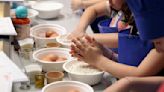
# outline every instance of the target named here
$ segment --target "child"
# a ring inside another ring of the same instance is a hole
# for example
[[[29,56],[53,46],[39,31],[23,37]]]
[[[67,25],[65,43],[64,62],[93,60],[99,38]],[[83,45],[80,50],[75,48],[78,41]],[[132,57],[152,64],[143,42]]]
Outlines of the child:
[[[159,77],[160,76],[156,77],[140,77],[142,78],[134,77],[129,77],[123,78],[118,81],[103,91],[106,92],[157,92],[158,89],[159,88],[161,83],[164,82],[164,78],[163,77]],[[158,91],[159,92],[164,92],[164,90],[162,91]]]
[[[140,0],[134,1],[136,0],[127,0],[127,2],[131,9],[135,17],[136,22],[138,26],[142,39],[147,40],[152,40],[155,44],[156,50],[164,54],[164,37],[163,26],[164,18],[159,19],[164,13],[163,9],[164,7],[162,4],[163,4],[163,0],[153,0],[149,1],[145,0],[142,0],[142,3]],[[130,78],[126,78],[122,79],[115,84],[105,90],[104,92],[127,92],[131,91],[140,92],[164,92],[163,86],[164,78],[164,77],[152,77],[138,78],[132,77]],[[160,90],[157,90],[160,84],[162,84],[159,89]],[[151,13],[150,11],[151,8]],[[158,64],[157,66],[159,66]],[[141,7],[143,8],[140,8]]]
[[[71,0],[71,6],[72,10],[76,12],[76,10],[78,14],[78,11],[81,12],[91,6],[97,3],[98,3],[105,1],[109,1],[107,0]],[[108,17],[106,16],[100,16],[102,17],[97,17],[90,25],[90,26],[94,33],[99,33],[99,30],[97,25],[101,20],[108,19]]]
[[[78,37],[82,37],[85,33],[86,29],[88,26],[89,25],[93,22],[91,21],[94,21],[97,17],[105,15],[110,15],[111,11],[109,4],[109,1],[103,0],[105,1],[101,1],[100,3],[97,3],[87,8],[84,12],[80,19],[80,21],[75,29],[69,36],[70,40],[71,39]]]
[[[103,51],[101,50],[102,46],[98,43],[100,43],[100,41],[97,42],[97,38],[95,41],[93,37],[86,36],[85,39],[80,39],[80,38],[73,40],[74,44],[73,46],[72,44],[72,55],[84,61],[97,68],[110,73],[116,77],[118,78],[122,78],[128,76],[147,76],[156,75],[161,71],[164,69],[164,62],[162,62],[164,59],[164,55],[158,52],[154,49],[151,49],[145,57],[145,58],[142,59],[140,64],[136,66],[130,66],[132,65],[118,63],[112,60],[107,58],[103,55]],[[123,2],[122,0],[111,0],[112,4],[117,2],[114,7],[117,9],[121,9]],[[116,38],[115,42],[112,40],[107,40],[106,38],[106,44],[109,43],[111,43],[107,45],[114,46],[118,46],[118,36],[116,36],[112,38]],[[85,24],[89,23],[88,20],[92,20],[93,19],[92,17],[88,17],[88,19],[82,21],[84,23],[81,24]],[[79,30],[84,30],[82,31],[83,33],[85,29],[84,25],[80,25]],[[102,11],[98,10],[96,14],[102,13]],[[102,40],[101,45],[104,42],[102,38]],[[132,17],[130,16],[127,18],[129,19]],[[133,31],[135,35],[137,33]],[[117,44],[112,44],[111,42],[115,43]],[[131,44],[127,44],[127,46],[129,45]],[[126,54],[126,50],[124,53]],[[118,6],[119,7],[115,7],[117,6],[118,5]],[[109,37],[108,37],[109,39],[111,38]],[[137,53],[140,54],[142,53]],[[133,62],[132,60],[131,62]],[[127,50],[128,52],[128,49]]]
[[[71,0],[71,7],[73,11],[75,11],[79,9],[84,9],[88,8],[88,7],[93,5],[102,1],[108,1],[106,0]]]

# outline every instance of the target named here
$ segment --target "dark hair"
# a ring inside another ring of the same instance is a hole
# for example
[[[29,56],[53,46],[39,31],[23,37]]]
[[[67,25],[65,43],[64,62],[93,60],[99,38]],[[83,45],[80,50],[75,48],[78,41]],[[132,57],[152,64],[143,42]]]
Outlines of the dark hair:
[[[137,31],[138,33],[135,22],[133,15],[126,2],[124,2],[123,6],[122,4],[122,9],[121,10],[123,11],[125,18],[126,22],[130,25],[133,26],[132,33],[130,34],[137,35]]]

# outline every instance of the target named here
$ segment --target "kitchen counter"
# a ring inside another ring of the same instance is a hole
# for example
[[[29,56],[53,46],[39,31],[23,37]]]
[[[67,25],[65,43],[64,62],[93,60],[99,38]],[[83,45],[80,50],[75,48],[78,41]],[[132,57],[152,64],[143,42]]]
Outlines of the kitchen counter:
[[[58,24],[66,28],[67,31],[70,32],[74,30],[79,21],[80,17],[80,15],[74,14],[72,12],[70,8],[71,7],[70,4],[70,0],[54,0],[60,2],[64,4],[64,7],[61,12],[60,16],[54,19],[45,20],[38,17],[35,18],[35,24],[32,25],[41,24]],[[99,84],[92,86],[94,88],[95,92],[102,92],[106,87],[110,85],[114,82],[116,81],[116,79],[107,73],[106,72],[102,80]],[[24,90],[20,89],[20,83],[14,83],[13,86],[13,92],[41,92],[41,89],[37,89],[33,86],[35,85],[31,85],[31,88],[27,90]],[[19,57],[15,51],[14,50],[12,45],[11,48],[11,58],[21,69],[21,65],[19,61]],[[65,74],[64,81],[70,80],[69,79],[66,73]],[[89,26],[87,29],[87,33],[92,33],[91,29]]]
[[[92,86],[95,92],[102,92],[105,88],[109,86],[116,81],[116,78],[115,78],[109,74],[107,73],[105,73],[102,80],[101,81],[101,82],[97,84]],[[39,89],[35,88],[34,84],[32,84],[30,85],[30,89],[24,90],[20,89],[21,83],[17,82],[19,83],[13,83],[13,91],[11,92],[41,92],[41,89]],[[19,56],[14,50],[12,45],[11,50],[11,58],[14,62],[20,69],[23,69],[22,64],[20,62]],[[63,80],[64,81],[68,81],[71,79],[69,79],[67,74],[65,71],[65,76]]]

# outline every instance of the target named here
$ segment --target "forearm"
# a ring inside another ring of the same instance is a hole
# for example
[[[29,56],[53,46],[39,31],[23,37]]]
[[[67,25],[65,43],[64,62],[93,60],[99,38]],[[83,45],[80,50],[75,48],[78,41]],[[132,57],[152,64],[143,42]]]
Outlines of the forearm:
[[[127,79],[129,78],[123,78],[119,80],[104,90],[103,92],[129,92],[131,86],[131,82]]]
[[[107,58],[103,56],[100,56],[99,60],[95,63],[95,65],[97,68],[110,73],[114,76],[118,78],[121,78],[129,76],[138,76],[137,73],[138,75],[137,67],[131,66],[126,65],[118,63]]]
[[[143,77],[139,78],[135,77],[134,79],[133,77],[128,79],[130,80],[132,86],[130,88],[131,91],[134,92],[156,92],[160,85],[160,84],[164,82],[164,77]]]
[[[118,33],[108,33],[102,34],[103,33],[99,34],[90,34],[88,35],[92,37],[96,39],[95,40],[101,44],[105,45],[110,48],[117,48],[118,46]]]
[[[140,65],[136,67],[134,66],[127,65],[115,62],[106,58],[102,56],[100,57],[99,61],[96,61],[96,65],[98,68],[110,73],[114,76],[120,78],[126,77],[129,76],[134,76],[139,77],[148,76],[155,75],[160,72],[163,68],[164,63],[163,61],[163,57],[164,57],[163,53],[159,53],[154,49],[152,49],[143,60],[144,61],[141,61]],[[133,62],[132,60],[131,62]]]
[[[130,77],[130,81],[132,81],[138,83],[143,83],[141,82],[146,83],[144,82],[153,83],[160,83],[164,82],[164,77],[160,76],[153,76],[151,77],[138,77],[140,78],[136,77]]]
[[[108,14],[106,4],[108,2],[105,1],[98,3],[86,9],[80,19],[80,21],[77,26],[76,31],[77,29],[83,32],[85,32],[85,31],[88,26],[89,25],[99,16],[107,15]]]
[[[76,31],[78,31],[85,32],[89,24],[96,19],[96,13],[93,8],[87,8],[84,12],[80,19],[80,20],[76,28]],[[79,30],[77,30],[77,29],[78,29]]]
[[[159,86],[160,84],[164,82],[164,77],[125,77],[127,78],[123,78],[118,81],[106,89],[105,90],[104,92],[155,92]]]
[[[93,5],[102,1],[108,1],[106,0],[84,0],[80,1],[82,2],[82,7],[84,8],[88,8],[88,7]]]

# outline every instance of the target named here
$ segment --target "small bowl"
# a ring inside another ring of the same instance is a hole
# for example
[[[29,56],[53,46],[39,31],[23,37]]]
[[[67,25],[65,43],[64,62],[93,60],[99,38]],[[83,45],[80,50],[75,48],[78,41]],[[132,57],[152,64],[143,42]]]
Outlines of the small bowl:
[[[69,41],[67,37],[69,35],[65,34],[67,35],[62,35],[57,37],[56,40],[56,41],[62,45],[62,47],[66,48],[70,48],[70,47],[72,43],[73,42]]]
[[[58,81],[62,81],[63,77],[64,77],[64,73],[60,71],[50,71],[46,73],[45,76],[47,80],[47,82],[48,84],[54,82]]]
[[[104,72],[103,71],[99,71],[99,70],[93,68],[93,66],[91,71],[90,69],[90,73],[89,71],[89,67],[91,69],[91,67],[86,63],[85,63],[82,61],[80,61],[74,60],[70,62],[66,62],[63,66],[64,69],[68,74],[69,79],[75,81],[79,81],[87,84],[92,85],[98,84],[101,80],[103,76]],[[83,67],[79,69],[76,68],[79,67]],[[87,69],[84,69],[85,68]]]
[[[47,48],[56,47],[61,47],[61,44],[56,42],[55,43],[51,42],[49,44],[48,42],[46,46]]]
[[[76,81],[59,81],[57,82],[56,82],[49,84],[44,87],[43,88],[41,92],[94,92],[93,88],[88,85],[87,84]]]
[[[28,7],[26,8],[31,8],[31,6],[37,3],[37,0],[33,1],[35,0],[31,1],[33,0],[29,0],[24,2],[24,6]]]
[[[33,9],[28,9],[28,17],[30,20],[30,24],[34,24],[35,20],[34,22],[36,16],[38,16],[39,12]],[[10,16],[13,18],[17,17],[15,15],[15,9],[11,9],[10,13],[11,11],[10,15],[11,14]]]
[[[70,50],[65,48],[44,48],[34,51],[33,55],[33,59],[36,61],[42,66],[43,70],[43,71],[47,72],[48,71],[63,71],[63,65],[64,63],[72,60],[72,58],[70,54],[69,53]],[[46,57],[44,56],[49,54],[54,54],[54,55],[66,57],[66,60],[64,60],[53,62],[47,61],[40,58],[44,57]]]
[[[32,5],[32,8],[38,11],[39,11],[39,15],[37,15],[41,18],[46,19],[55,18],[59,15],[62,8],[63,8],[63,4],[61,3],[60,3],[53,1],[38,1],[36,4]]]
[[[31,28],[30,31],[30,36],[34,38],[35,44],[37,48],[42,48],[46,47],[48,43],[56,43],[56,39],[58,36],[66,34],[67,32],[65,28],[59,25],[55,24],[40,24],[38,25],[37,25]],[[46,32],[49,32],[47,31],[52,31],[58,34],[59,35],[55,37],[51,37],[47,38],[44,36],[46,36]]]

